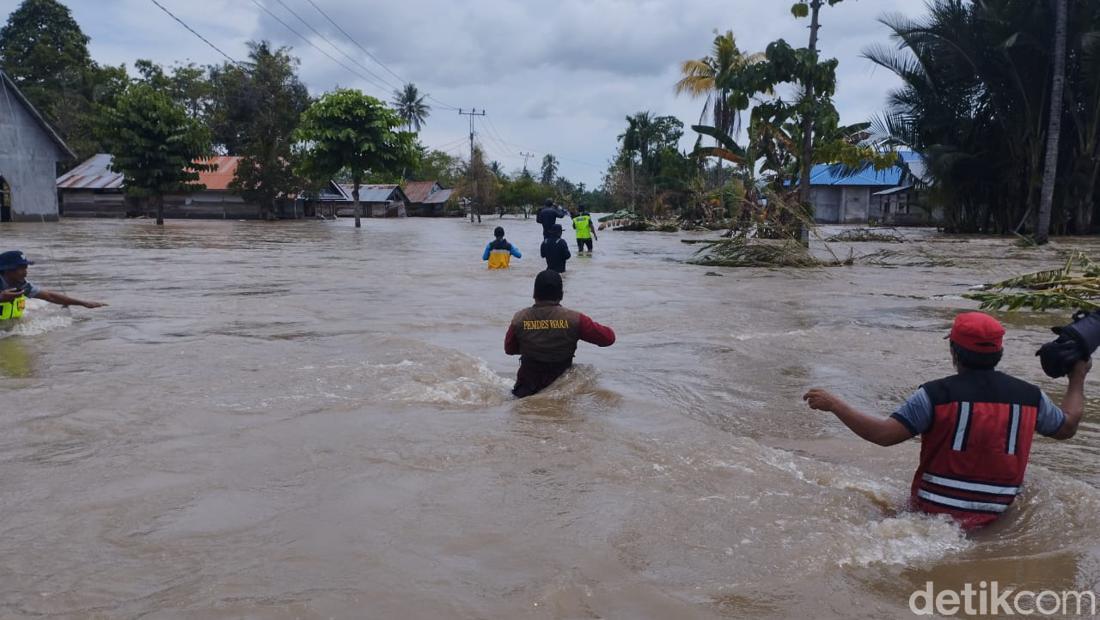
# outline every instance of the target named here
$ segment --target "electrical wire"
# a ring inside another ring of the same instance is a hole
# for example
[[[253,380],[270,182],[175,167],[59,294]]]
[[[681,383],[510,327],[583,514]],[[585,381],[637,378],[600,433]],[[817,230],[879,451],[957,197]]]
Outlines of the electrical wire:
[[[156,0],[149,0],[155,5],[206,44],[234,64],[239,64],[239,63],[187,24]]]

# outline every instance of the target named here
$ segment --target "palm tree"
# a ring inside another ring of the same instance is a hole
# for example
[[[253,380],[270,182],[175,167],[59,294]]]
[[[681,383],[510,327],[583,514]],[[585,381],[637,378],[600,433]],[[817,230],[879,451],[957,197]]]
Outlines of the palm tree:
[[[748,108],[750,95],[728,87],[731,79],[749,66],[762,61],[765,55],[759,53],[745,55],[738,47],[732,30],[720,35],[716,29],[711,54],[701,59],[684,61],[681,66],[682,77],[675,85],[675,94],[687,94],[693,98],[706,97],[700,117],[700,124],[711,114],[714,126],[727,135],[735,135],[741,128],[741,111]]]
[[[430,113],[430,106],[425,103],[428,94],[421,95],[414,83],[408,83],[400,90],[394,90],[392,104],[397,111],[400,117],[404,120],[409,131],[420,131]]]
[[[1054,190],[1057,174],[1066,71],[1067,19],[1068,11],[1068,0],[1058,0],[1056,4],[1055,53],[1051,100],[1049,115],[1045,161],[1037,228],[1035,234],[1035,242],[1040,245],[1048,243]]]
[[[541,171],[541,183],[545,185],[549,185],[553,184],[554,180],[557,175],[559,163],[556,157],[551,154],[546,154],[542,160]]]

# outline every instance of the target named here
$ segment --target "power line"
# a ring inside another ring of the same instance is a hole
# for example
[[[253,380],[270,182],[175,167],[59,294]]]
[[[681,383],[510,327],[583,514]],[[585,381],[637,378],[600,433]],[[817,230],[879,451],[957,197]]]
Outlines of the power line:
[[[239,64],[238,62],[196,31],[174,14],[156,0],[149,0],[185,28],[210,47],[234,64]]]
[[[409,82],[394,71],[353,37],[336,21],[313,0],[306,0],[314,8],[346,38],[354,45],[391,75],[402,83],[403,85]],[[455,111],[460,109],[435,97],[429,93],[427,97],[446,110]]]
[[[385,78],[378,75],[369,68],[337,46],[322,33],[309,23],[282,0],[276,0],[283,8],[315,34],[323,40],[338,53],[342,55],[365,71],[380,82],[396,90],[397,88]]]
[[[350,67],[315,44],[276,15],[257,0],[251,0],[253,4],[262,10],[290,31],[319,52],[351,73],[383,91],[387,90],[386,86],[381,85]]]

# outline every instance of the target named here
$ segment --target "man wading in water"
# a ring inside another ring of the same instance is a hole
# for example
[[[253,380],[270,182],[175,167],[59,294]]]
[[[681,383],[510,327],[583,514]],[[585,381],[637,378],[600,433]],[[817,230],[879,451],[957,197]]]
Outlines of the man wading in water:
[[[541,224],[543,228],[544,239],[550,237],[556,224],[556,220],[568,216],[567,212],[560,208],[555,206],[551,197],[544,200],[544,207],[538,211],[536,218],[536,222]]]
[[[21,251],[7,251],[0,254],[0,321],[16,320],[23,316],[26,298],[35,298],[63,306],[80,306],[88,308],[97,308],[107,305],[103,303],[79,300],[60,293],[44,290],[32,284],[26,280],[29,265],[35,264],[29,261]]]
[[[920,460],[911,488],[911,505],[924,512],[950,515],[967,530],[993,523],[1012,504],[1023,482],[1034,432],[1063,441],[1075,435],[1084,407],[1083,384],[1092,362],[1080,360],[1070,373],[1068,386],[1059,409],[1038,387],[995,370],[1002,356],[1003,327],[995,318],[977,311],[958,315],[949,336],[952,359],[958,374],[922,385],[890,418],[880,418],[861,413],[825,390],[814,388],[803,397],[812,409],[832,412],[850,429],[864,439],[883,446],[894,445],[920,433],[922,437]]]
[[[584,314],[562,307],[563,285],[560,274],[550,269],[537,274],[534,286],[534,305],[515,314],[505,337],[505,352],[509,355],[520,355],[522,359],[513,392],[519,399],[532,395],[549,386],[571,366],[579,339],[603,347],[611,346],[615,341],[615,334],[613,330],[594,321]]]

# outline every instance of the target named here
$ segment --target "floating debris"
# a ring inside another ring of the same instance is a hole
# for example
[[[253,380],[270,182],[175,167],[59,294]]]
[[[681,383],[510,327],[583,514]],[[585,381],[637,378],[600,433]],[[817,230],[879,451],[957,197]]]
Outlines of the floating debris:
[[[857,228],[843,231],[826,239],[829,242],[845,242],[849,243],[858,242],[904,243],[905,239],[901,235],[894,232],[889,232],[868,228]]]
[[[1090,310],[1100,310],[1100,266],[1082,252],[1073,252],[1062,269],[1036,272],[1019,276],[998,282],[983,285],[981,291],[965,294],[965,298],[979,301],[983,310],[1004,310],[1013,311],[1024,308],[1036,311],[1043,311],[1051,309]]]

